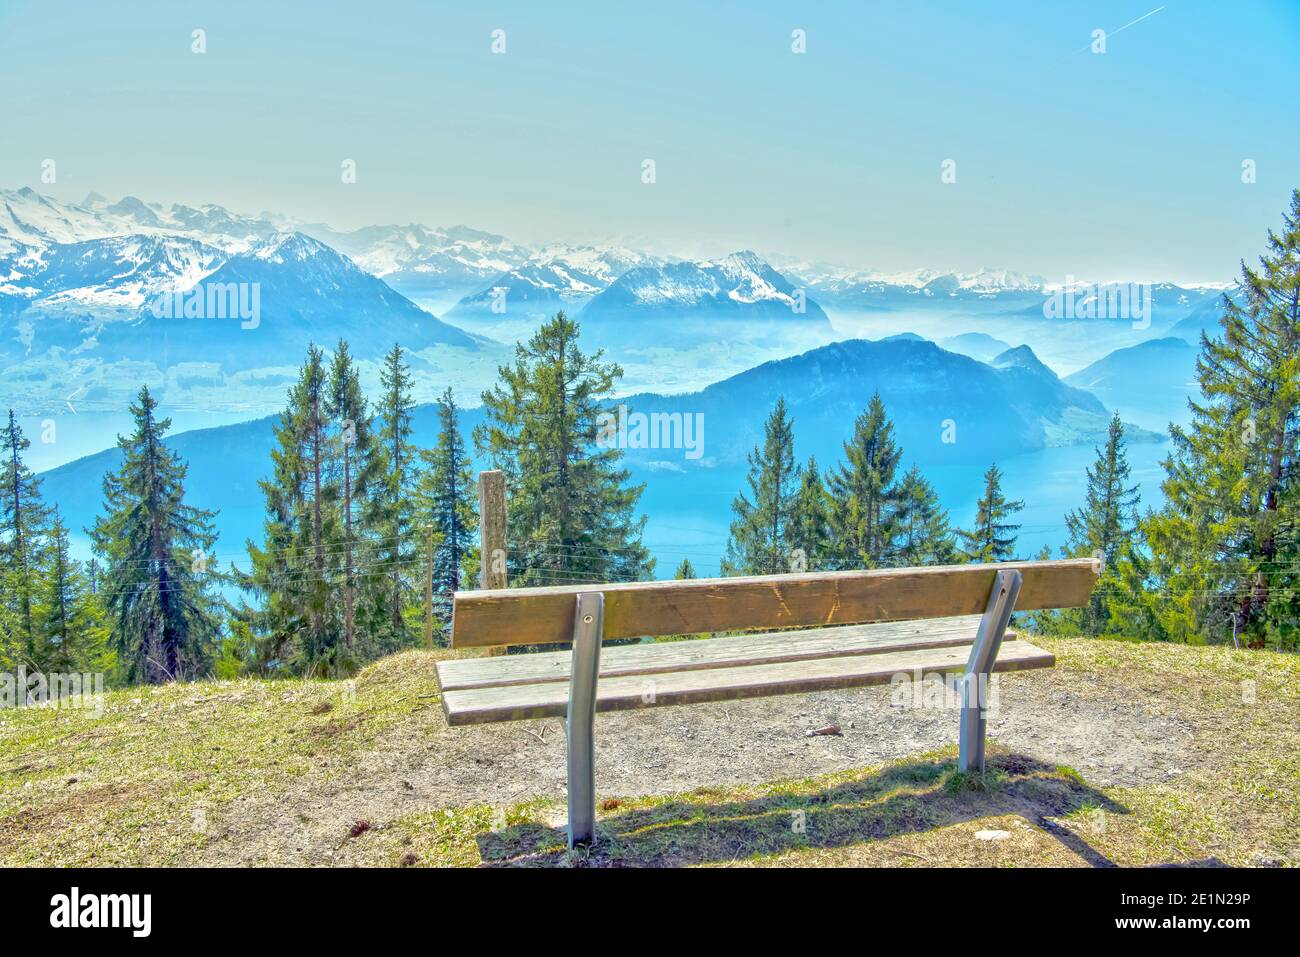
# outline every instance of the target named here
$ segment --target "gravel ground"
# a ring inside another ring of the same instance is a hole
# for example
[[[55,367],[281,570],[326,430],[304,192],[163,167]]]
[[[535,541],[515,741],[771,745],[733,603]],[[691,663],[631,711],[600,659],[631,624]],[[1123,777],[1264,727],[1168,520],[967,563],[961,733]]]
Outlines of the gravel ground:
[[[327,864],[348,862],[345,834],[352,822],[363,820],[375,825],[418,811],[477,803],[508,805],[539,795],[563,798],[566,789],[563,723],[555,719],[449,729],[435,700],[386,737],[382,746],[344,764],[324,765],[280,791],[244,796],[217,820],[199,863]],[[752,784],[868,766],[954,744],[957,736],[957,711],[892,706],[890,688],[873,688],[597,715],[597,796],[670,794],[706,786]],[[1193,725],[1167,703],[1133,699],[1132,691],[1054,669],[1001,676],[997,712],[990,717],[989,736],[1001,745],[1048,763],[1071,766],[1093,785],[1128,786],[1157,783],[1190,769]],[[808,730],[838,725],[842,734],[808,736]]]

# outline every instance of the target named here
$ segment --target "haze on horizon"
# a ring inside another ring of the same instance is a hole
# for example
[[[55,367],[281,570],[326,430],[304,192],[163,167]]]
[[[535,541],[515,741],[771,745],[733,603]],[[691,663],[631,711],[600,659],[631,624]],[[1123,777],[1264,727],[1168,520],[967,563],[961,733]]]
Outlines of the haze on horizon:
[[[997,13],[944,3],[830,4],[813,12],[786,4],[631,7],[612,17],[595,5],[555,10],[506,3],[491,11],[404,2],[362,9],[348,3],[174,5],[151,0],[120,9],[10,1],[0,8],[0,79],[13,94],[4,107],[0,182],[79,202],[88,192],[278,214],[342,228],[388,223],[465,224],[527,243],[613,241],[677,256],[711,256],[737,249],[883,271],[1010,269],[1049,279],[1142,277],[1187,282],[1230,281],[1241,258],[1252,259],[1300,173],[1300,126],[1277,114],[1277,94],[1300,81],[1300,6],[1279,2],[1239,8],[1200,2],[1002,5]],[[1096,28],[1109,31],[1104,55],[1088,49]],[[357,182],[341,183],[340,163],[356,160]],[[41,163],[56,160],[57,182],[41,182]],[[956,183],[941,182],[943,161],[955,160]],[[795,29],[805,31],[807,53],[791,52]],[[194,29],[203,29],[207,52],[192,53]],[[1242,163],[1253,160],[1257,182],[1242,183]],[[505,53],[493,54],[493,30],[504,30]],[[655,183],[641,181],[646,159],[655,160]]]

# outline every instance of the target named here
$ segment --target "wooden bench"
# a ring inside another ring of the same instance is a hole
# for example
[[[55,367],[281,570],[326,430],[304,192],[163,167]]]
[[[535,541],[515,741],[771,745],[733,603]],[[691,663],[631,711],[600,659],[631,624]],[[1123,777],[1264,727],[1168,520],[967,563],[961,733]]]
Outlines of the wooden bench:
[[[595,712],[728,700],[891,683],[896,677],[956,676],[960,694],[959,765],[962,770],[984,770],[986,688],[991,672],[1051,667],[1055,657],[1006,631],[1012,611],[1078,606],[1087,603],[1099,571],[1096,561],[1084,559],[766,576],[456,592],[454,596],[452,646],[458,648],[572,642],[571,651],[445,661],[437,664],[443,706],[449,725],[461,725],[560,716],[566,717],[570,846],[593,839],[595,806],[593,725]],[[766,630],[729,637],[601,648],[603,640],[686,634]]]

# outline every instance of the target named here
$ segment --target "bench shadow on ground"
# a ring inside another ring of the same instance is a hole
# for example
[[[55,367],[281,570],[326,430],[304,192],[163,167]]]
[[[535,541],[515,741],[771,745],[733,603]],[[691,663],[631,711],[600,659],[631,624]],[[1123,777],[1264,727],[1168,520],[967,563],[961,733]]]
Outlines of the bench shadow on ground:
[[[597,845],[569,856],[566,828],[522,823],[477,836],[482,866],[678,866],[727,862],[800,850],[845,848],[986,818],[1018,813],[1092,867],[1116,866],[1087,840],[1104,823],[1106,814],[1127,814],[1129,810],[1083,782],[1075,773],[1018,753],[991,753],[984,776],[960,775],[953,760],[922,760],[899,763],[817,792],[793,786],[750,801],[720,800],[722,789],[706,789],[625,811],[605,800],[597,826]],[[979,847],[972,847],[967,861],[956,855],[934,863],[949,865],[980,862]],[[1078,820],[1066,827],[1058,819],[1078,813]]]

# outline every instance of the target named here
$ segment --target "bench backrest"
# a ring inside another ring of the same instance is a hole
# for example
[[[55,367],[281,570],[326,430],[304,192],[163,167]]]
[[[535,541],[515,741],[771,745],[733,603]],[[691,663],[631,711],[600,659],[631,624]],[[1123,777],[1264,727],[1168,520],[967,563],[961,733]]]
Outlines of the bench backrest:
[[[452,647],[471,647],[569,642],[573,636],[576,594],[597,591],[605,594],[604,639],[762,629],[801,628],[879,621],[922,619],[984,613],[997,570],[1017,568],[1024,578],[1016,607],[1017,611],[1086,605],[1099,573],[1099,563],[1092,559],[1058,560],[742,577],[463,591],[454,593]]]

